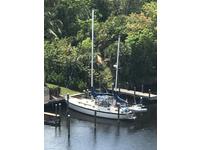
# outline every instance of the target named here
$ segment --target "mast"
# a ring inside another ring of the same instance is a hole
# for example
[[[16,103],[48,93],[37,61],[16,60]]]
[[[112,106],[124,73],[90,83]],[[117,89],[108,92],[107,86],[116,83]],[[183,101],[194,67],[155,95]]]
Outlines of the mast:
[[[92,45],[91,54],[91,87],[93,90],[93,47],[94,43],[93,45],[94,39],[94,10],[92,10],[92,43],[91,47]]]
[[[120,34],[118,37],[118,43],[117,56],[117,60],[116,69],[116,73],[115,86],[115,90],[114,88],[115,92],[117,90],[117,86],[118,82],[117,84],[118,78],[118,73],[119,59],[119,55],[120,41]]]

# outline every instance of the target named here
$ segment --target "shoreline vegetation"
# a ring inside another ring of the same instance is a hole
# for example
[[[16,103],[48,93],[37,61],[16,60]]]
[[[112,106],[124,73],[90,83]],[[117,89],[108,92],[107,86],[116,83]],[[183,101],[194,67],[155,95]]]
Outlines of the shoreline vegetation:
[[[94,82],[94,88],[110,88],[115,80],[115,68],[113,67],[116,63],[117,41],[119,34],[121,38],[120,44],[119,69],[118,87],[132,89],[135,87],[140,90],[142,85],[144,85],[145,90],[152,89],[152,92],[156,93],[157,89],[157,0],[144,0],[140,1],[136,0],[76,0],[44,0],[44,60],[45,82],[50,83],[78,91],[82,91],[90,87],[91,65],[91,13],[94,8]]]
[[[81,92],[76,91],[63,87],[58,86],[58,85],[47,83],[46,82],[47,87],[51,89],[54,89],[60,87],[60,91],[60,95],[64,95],[68,94],[71,95],[76,94]]]

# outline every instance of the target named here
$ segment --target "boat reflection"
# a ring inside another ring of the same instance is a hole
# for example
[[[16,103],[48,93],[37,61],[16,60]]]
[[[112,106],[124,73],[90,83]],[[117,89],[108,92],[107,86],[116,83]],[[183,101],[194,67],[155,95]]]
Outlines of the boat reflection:
[[[140,128],[145,128],[145,126],[149,126],[149,124],[153,123],[151,122],[148,123],[148,120],[144,120],[146,116],[140,116],[139,115],[138,120],[120,120],[120,123],[119,121],[110,119],[102,118],[97,117],[96,120],[96,128],[95,130],[95,125],[94,120],[95,122],[95,118],[92,116],[91,116],[84,114],[78,112],[70,109],[70,114],[72,118],[77,119],[82,121],[86,121],[92,123],[90,122],[94,123],[94,132],[94,136],[97,129],[98,130],[99,130],[98,126],[102,126],[101,127],[102,132],[106,132],[105,133],[111,129],[109,128],[116,128],[116,135],[119,136],[120,134],[120,128],[125,128],[130,132],[137,132],[135,131],[142,129]],[[102,127],[103,125],[103,129]]]

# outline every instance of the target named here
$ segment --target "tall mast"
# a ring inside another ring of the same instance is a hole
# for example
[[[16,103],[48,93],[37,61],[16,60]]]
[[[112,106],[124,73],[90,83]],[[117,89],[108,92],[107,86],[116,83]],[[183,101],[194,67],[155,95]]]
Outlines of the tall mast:
[[[91,44],[92,48],[91,52],[92,50],[91,55],[91,88],[93,88],[93,47],[94,43],[93,45],[94,39],[94,10],[92,10],[92,46]]]
[[[115,86],[115,92],[117,90],[117,86],[118,82],[117,84],[118,78],[118,73],[119,59],[119,55],[120,41],[120,34],[118,37],[118,43],[117,56],[117,60],[116,69],[116,73]]]

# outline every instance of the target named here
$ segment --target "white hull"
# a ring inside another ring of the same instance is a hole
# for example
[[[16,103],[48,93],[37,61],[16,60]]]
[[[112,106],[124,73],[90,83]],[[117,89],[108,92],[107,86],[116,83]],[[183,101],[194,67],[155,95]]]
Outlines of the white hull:
[[[96,116],[99,117],[111,119],[118,119],[118,112],[117,108],[110,108],[112,107],[107,108],[103,107],[98,107],[100,106],[95,105],[93,101],[89,99],[80,99],[71,97],[69,101],[69,108],[70,108],[76,111],[89,115],[94,116],[96,110]],[[132,113],[128,112],[126,113],[120,113],[119,115],[119,119],[122,120],[132,120],[136,119],[135,115]],[[83,103],[86,102],[88,103]]]
[[[140,104],[135,104],[137,105],[134,105],[128,108],[131,110],[137,113],[140,113],[147,112],[147,108],[143,108]]]

